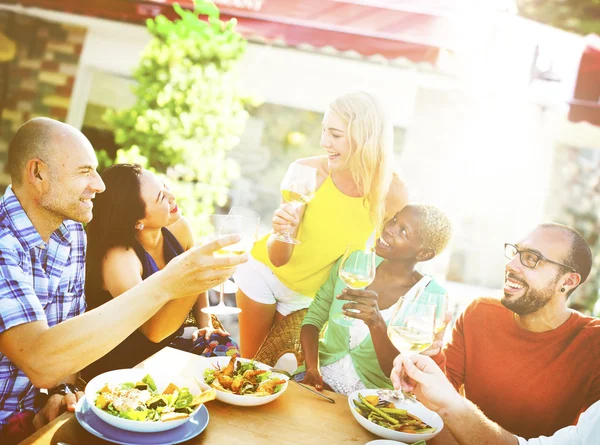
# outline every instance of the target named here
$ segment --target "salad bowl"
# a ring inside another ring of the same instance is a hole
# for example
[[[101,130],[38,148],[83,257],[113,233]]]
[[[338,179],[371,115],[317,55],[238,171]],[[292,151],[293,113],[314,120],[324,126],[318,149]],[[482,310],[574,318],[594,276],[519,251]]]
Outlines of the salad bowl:
[[[443,428],[444,424],[442,418],[436,413],[427,408],[419,402],[407,401],[402,401],[394,402],[395,408],[401,410],[405,410],[409,415],[416,416],[421,420],[430,426],[429,431],[424,431],[419,433],[403,432],[385,427],[365,417],[365,413],[360,409],[358,404],[363,403],[365,398],[378,396],[378,390],[374,389],[364,389],[355,391],[348,396],[348,403],[350,411],[357,422],[363,427],[372,433],[380,437],[390,440],[400,441],[409,444],[415,444],[422,441],[426,441],[436,436]]]
[[[195,369],[195,377],[201,389],[216,388],[216,399],[225,403],[241,406],[257,406],[269,403],[280,397],[287,390],[289,377],[283,374],[272,371],[270,366],[259,362],[243,358],[233,358],[225,356],[205,358]],[[241,377],[247,370],[251,374],[258,374],[255,379],[250,378],[253,384],[244,379],[240,389],[232,388],[224,388],[219,382],[219,378],[215,378],[220,371],[230,374],[231,380]],[[233,372],[226,372],[228,365],[233,367]],[[260,390],[264,387],[268,388],[266,392]]]
[[[134,432],[150,433],[164,431],[175,428],[187,422],[198,410],[204,401],[214,399],[214,394],[204,394],[194,382],[181,376],[168,376],[142,369],[121,369],[101,374],[90,380],[85,389],[85,396],[93,413],[105,422],[115,427]]]

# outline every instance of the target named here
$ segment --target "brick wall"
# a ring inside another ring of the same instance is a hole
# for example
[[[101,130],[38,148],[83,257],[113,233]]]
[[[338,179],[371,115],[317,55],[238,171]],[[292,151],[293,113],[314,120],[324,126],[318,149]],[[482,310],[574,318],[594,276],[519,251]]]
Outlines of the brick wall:
[[[0,75],[0,87],[8,86],[6,103],[0,123],[0,190],[10,182],[10,178],[4,171],[7,154],[7,147],[12,137],[21,124],[34,117],[45,116],[65,122],[83,43],[86,32],[84,28],[44,21],[41,19],[3,11],[0,15],[0,30],[18,44],[17,57],[9,64],[8,76]]]

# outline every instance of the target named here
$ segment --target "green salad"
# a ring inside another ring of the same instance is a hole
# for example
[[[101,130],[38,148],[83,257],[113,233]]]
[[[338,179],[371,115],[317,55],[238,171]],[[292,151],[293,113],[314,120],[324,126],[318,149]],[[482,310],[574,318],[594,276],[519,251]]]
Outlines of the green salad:
[[[163,421],[176,420],[188,417],[200,404],[215,398],[214,390],[207,391],[195,397],[191,393],[187,387],[180,388],[171,382],[160,394],[152,377],[148,374],[138,383],[129,382],[113,385],[105,384],[96,394],[95,406],[107,413],[125,419],[139,421]]]

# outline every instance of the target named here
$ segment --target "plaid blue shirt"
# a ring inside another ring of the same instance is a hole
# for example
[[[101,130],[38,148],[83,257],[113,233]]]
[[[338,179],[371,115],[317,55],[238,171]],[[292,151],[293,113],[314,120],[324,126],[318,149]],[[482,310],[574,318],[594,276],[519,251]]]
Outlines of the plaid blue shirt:
[[[36,321],[44,321],[51,327],[69,318],[79,315],[85,311],[84,283],[85,277],[85,233],[81,224],[67,219],[51,236],[49,243],[45,243],[32,224],[10,186],[0,200],[0,333],[19,325]],[[4,355],[0,353],[0,429],[6,422],[7,418],[16,412],[26,409],[34,409],[34,398],[38,390],[31,383],[24,373]]]

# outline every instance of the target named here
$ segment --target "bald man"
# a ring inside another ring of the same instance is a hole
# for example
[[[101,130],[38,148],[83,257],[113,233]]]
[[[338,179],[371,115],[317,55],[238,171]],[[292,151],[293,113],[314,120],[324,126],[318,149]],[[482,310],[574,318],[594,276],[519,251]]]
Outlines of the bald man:
[[[240,240],[236,234],[190,250],[171,261],[166,267],[127,292],[96,309],[85,313],[84,281],[85,235],[82,225],[92,219],[92,199],[106,188],[96,170],[98,163],[92,146],[82,133],[70,126],[47,118],[36,118],[24,124],[18,131],[9,145],[7,166],[12,182],[0,200],[0,444],[16,443],[66,409],[72,410],[76,401],[82,394],[74,385],[78,372],[110,351],[157,312],[168,301],[201,293],[225,281],[232,273],[236,265],[247,260],[247,256],[214,258],[212,252]],[[40,388],[48,389],[48,398],[39,397]]]

